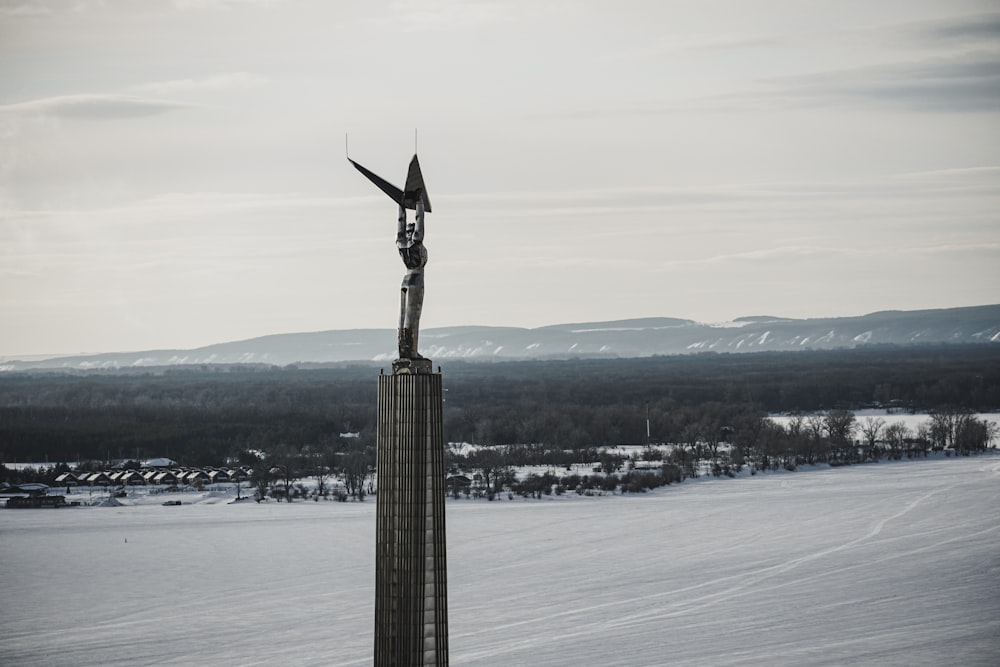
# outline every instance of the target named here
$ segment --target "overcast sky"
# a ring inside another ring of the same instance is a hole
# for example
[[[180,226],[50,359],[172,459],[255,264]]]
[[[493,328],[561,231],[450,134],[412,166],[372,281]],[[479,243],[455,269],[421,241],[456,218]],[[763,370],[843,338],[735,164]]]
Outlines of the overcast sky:
[[[416,143],[433,208],[427,219],[427,289],[422,327],[474,324],[526,326],[660,315],[714,322],[747,315],[818,317],[1000,303],[1000,9],[995,1],[947,0],[438,1],[308,0],[0,0],[0,356],[191,347],[273,333],[395,326],[403,267],[394,245],[396,206],[349,165],[344,153],[401,186]]]

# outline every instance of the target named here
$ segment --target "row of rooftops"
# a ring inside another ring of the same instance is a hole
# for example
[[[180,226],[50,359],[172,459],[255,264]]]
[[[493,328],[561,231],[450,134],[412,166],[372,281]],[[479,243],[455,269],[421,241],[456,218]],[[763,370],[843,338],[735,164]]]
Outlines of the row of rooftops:
[[[155,484],[160,485],[172,485],[206,483],[239,482],[249,481],[253,470],[244,466],[234,468],[178,468],[165,470],[161,468],[144,468],[140,470],[107,470],[95,472],[65,472],[55,478],[55,484],[62,486],[118,486]]]

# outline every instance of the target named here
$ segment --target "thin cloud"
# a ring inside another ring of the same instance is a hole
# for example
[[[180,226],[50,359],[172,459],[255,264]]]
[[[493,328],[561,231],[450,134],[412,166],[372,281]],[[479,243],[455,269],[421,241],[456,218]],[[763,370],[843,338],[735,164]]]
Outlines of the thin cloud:
[[[180,10],[223,10],[234,9],[242,7],[265,7],[277,5],[282,0],[174,0],[174,6]]]
[[[738,261],[749,262],[769,262],[811,259],[823,256],[842,255],[854,255],[860,252],[855,249],[841,249],[826,247],[797,245],[793,246],[772,247],[735,253],[722,254],[700,259],[686,261],[681,263],[704,264],[727,264]]]
[[[13,18],[11,19],[46,16],[50,16],[53,12],[48,7],[30,4],[23,4],[12,6],[0,6],[0,19]]]
[[[708,98],[708,106],[736,109],[757,103],[763,106],[796,104],[804,106],[841,104],[896,108],[925,112],[1000,112],[1000,51],[977,51],[956,56],[823,72],[798,76],[766,79],[760,82],[771,90]]]
[[[936,258],[960,255],[985,255],[990,256],[1000,254],[1000,243],[990,242],[979,242],[977,243],[951,244],[940,244],[894,249],[894,253],[899,254],[917,256],[925,258]]]
[[[935,39],[951,40],[967,42],[989,41],[995,43],[1000,37],[1000,12],[950,18],[922,24],[916,28],[915,32],[920,35]]]
[[[35,115],[82,119],[109,120],[150,116],[186,108],[190,108],[194,105],[177,102],[126,95],[114,94],[77,94],[51,97],[8,105],[0,106],[0,115]]]
[[[851,247],[828,247],[804,245],[790,245],[714,255],[698,258],[669,260],[656,267],[655,272],[691,271],[699,268],[728,267],[750,264],[765,266],[786,266],[802,261],[813,263],[827,259],[846,261],[857,259],[867,261],[885,257],[885,251],[881,248]],[[1000,252],[1000,243],[968,243],[901,246],[893,248],[893,257],[909,257],[922,262],[948,260],[971,256],[992,256]]]
[[[934,169],[927,171],[908,171],[896,175],[897,178],[925,178],[938,179],[942,178],[968,180],[982,180],[984,176],[992,189],[996,182],[996,178],[1000,175],[1000,166],[991,165],[980,167],[959,167],[951,169]]]
[[[451,30],[473,26],[511,20],[510,9],[506,4],[497,2],[458,2],[454,0],[437,0],[432,2],[408,0],[398,0],[389,4],[386,22],[397,24],[406,32],[419,32],[439,30]]]
[[[14,19],[25,18],[49,17],[58,14],[81,14],[93,10],[102,10],[107,9],[107,0],[77,0],[70,2],[56,0],[40,1],[23,3],[6,6],[0,6],[0,20],[8,18]]]
[[[651,101],[627,107],[613,105],[603,108],[579,109],[558,116],[579,119],[601,119],[619,117],[687,113],[701,111],[718,112],[840,104],[870,108],[904,109],[921,112],[1000,112],[1000,13],[988,13],[928,21],[917,21],[826,32],[813,33],[809,39],[829,41],[846,45],[860,37],[881,44],[919,46],[925,57],[869,66],[820,71],[802,75],[761,78],[745,90],[666,102]],[[767,35],[705,35],[672,36],[653,46],[644,46],[615,55],[612,59],[651,59],[668,52],[719,49],[746,49],[803,43],[803,37]]]
[[[236,72],[195,79],[181,79],[146,83],[131,86],[130,90],[141,93],[166,96],[213,90],[228,90],[253,87],[265,84],[269,81],[266,77],[246,72]]]
[[[986,166],[973,168],[887,175],[880,179],[786,182],[724,183],[708,186],[630,186],[576,190],[486,192],[455,195],[440,195],[439,199],[452,205],[480,211],[496,211],[505,218],[515,214],[536,216],[542,212],[566,215],[577,221],[580,215],[627,211],[703,208],[715,210],[734,206],[759,205],[774,211],[777,206],[813,206],[818,202],[834,201],[840,204],[850,201],[866,202],[872,199],[895,200],[909,200],[931,196],[939,197],[955,191],[955,182],[965,185],[957,192],[968,193],[972,188],[988,195],[996,192],[994,179],[999,166]]]
[[[951,52],[957,53],[970,48],[994,48],[1000,35],[1000,13],[992,12],[979,14],[952,16],[943,18],[912,20],[816,32],[810,35],[810,39],[833,40],[848,49],[849,45],[897,49],[911,49],[915,47],[922,50],[930,49],[940,54]]]
[[[1000,110],[1000,52],[993,50],[980,50],[954,56],[891,64],[824,72],[812,75],[770,80],[779,87],[778,95],[804,98],[832,98],[875,101],[928,110],[957,110],[990,111]]]
[[[670,53],[723,51],[773,47],[782,45],[788,40],[777,35],[760,33],[750,34],[695,33],[693,34],[673,34],[664,36],[654,44],[627,50],[608,56],[606,60],[641,60],[654,59]]]

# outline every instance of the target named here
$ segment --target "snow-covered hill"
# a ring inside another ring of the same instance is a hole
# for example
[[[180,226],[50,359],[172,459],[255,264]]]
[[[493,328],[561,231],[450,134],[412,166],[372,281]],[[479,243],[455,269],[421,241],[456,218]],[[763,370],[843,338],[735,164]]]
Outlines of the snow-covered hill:
[[[541,358],[606,357],[624,358],[705,352],[723,353],[845,348],[882,344],[903,345],[937,343],[1000,343],[1000,305],[920,311],[885,311],[854,317],[810,319],[792,319],[768,316],[742,317],[727,323],[705,323],[673,318],[652,318],[558,325],[536,328],[469,326],[426,329],[421,335],[421,353],[435,360],[460,359],[483,361]],[[385,361],[395,357],[395,331],[390,329],[358,329],[303,333],[280,334],[186,350],[160,350],[53,358],[44,360],[11,360],[0,363],[0,369],[59,368],[83,369],[188,364],[226,364],[259,363],[277,365],[355,361]]]

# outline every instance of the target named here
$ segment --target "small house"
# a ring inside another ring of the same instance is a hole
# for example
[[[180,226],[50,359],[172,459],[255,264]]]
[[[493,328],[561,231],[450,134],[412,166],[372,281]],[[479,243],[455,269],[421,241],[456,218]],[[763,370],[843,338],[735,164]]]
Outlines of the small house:
[[[167,470],[156,473],[153,477],[153,484],[175,486],[178,482],[178,478],[176,474],[171,471]]]
[[[230,474],[227,470],[216,469],[218,470],[212,470],[208,473],[209,481],[212,483],[220,483],[233,481]]]
[[[82,481],[85,484],[89,486],[109,486],[112,482],[108,473],[102,471],[88,474]]]
[[[146,481],[138,471],[133,470],[129,470],[122,473],[117,480],[117,484],[134,486],[141,485],[145,485]]]
[[[55,482],[60,486],[64,486],[68,487],[73,486],[77,486],[79,482],[77,475],[72,472],[66,472],[60,474],[55,478]]]
[[[186,484],[193,485],[204,484],[210,482],[210,478],[209,474],[202,470],[191,470],[186,472],[181,477],[180,475],[179,480]]]

